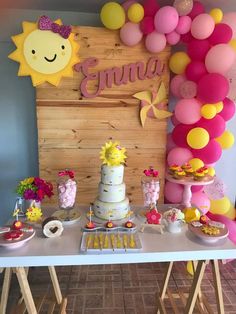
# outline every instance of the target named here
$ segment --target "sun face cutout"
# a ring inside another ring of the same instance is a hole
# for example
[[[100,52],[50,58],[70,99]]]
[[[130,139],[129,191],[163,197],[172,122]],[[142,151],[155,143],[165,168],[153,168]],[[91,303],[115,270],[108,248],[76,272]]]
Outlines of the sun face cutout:
[[[107,164],[109,166],[116,166],[121,164],[124,163],[126,158],[127,158],[125,154],[126,150],[125,148],[120,147],[119,143],[118,142],[114,142],[114,143],[110,141],[111,142],[105,143],[105,146],[103,146],[101,151],[100,154],[100,158],[103,162],[103,164]]]
[[[79,48],[79,44],[74,39],[74,35],[72,32],[67,39],[63,38],[60,34],[52,32],[51,30],[42,30],[38,29],[38,23],[23,22],[23,33],[12,37],[12,39],[17,48],[14,52],[9,55],[9,58],[20,63],[18,74],[20,76],[26,76],[30,75],[32,80],[33,86],[36,86],[45,82],[48,82],[56,86],[58,85],[62,77],[62,76],[69,77],[73,77],[73,65],[79,62],[78,52]],[[58,20],[54,22],[60,25],[62,21]]]

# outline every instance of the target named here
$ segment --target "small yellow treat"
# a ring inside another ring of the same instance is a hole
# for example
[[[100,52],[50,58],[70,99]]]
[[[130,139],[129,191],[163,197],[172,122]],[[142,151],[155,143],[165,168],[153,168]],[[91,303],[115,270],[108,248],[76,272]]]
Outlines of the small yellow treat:
[[[203,226],[201,230],[206,234],[211,235],[216,235],[220,233],[220,229],[219,228],[206,225],[207,226]]]
[[[205,175],[204,170],[200,169],[198,169],[194,174],[194,180],[199,181],[203,181],[205,177]]]
[[[175,164],[171,165],[169,168],[169,172],[170,174],[174,174],[175,171],[178,171],[182,169],[179,165]]]
[[[180,171],[175,171],[173,176],[174,176],[175,179],[182,179],[186,176],[186,172],[183,170],[178,170]]]

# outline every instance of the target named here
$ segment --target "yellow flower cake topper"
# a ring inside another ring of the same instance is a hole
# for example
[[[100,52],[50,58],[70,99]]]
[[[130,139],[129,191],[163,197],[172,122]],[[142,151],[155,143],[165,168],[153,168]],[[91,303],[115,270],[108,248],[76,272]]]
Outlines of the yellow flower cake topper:
[[[100,158],[103,162],[103,164],[107,164],[109,166],[115,166],[124,163],[127,156],[125,155],[126,149],[121,147],[120,146],[118,142],[114,142],[114,143],[110,141],[111,142],[105,143],[105,146],[103,146],[101,151],[100,154]]]
[[[45,82],[49,82],[53,85],[57,86],[63,76],[68,77],[73,77],[73,66],[79,62],[78,52],[79,48],[79,44],[74,39],[74,35],[71,31],[72,27],[62,25],[61,20],[52,21],[46,16],[41,16],[38,22],[34,23],[25,21],[22,23],[23,31],[22,33],[12,37],[13,42],[16,44],[17,49],[8,56],[11,59],[20,63],[18,74],[18,76],[31,76],[33,86],[36,86]]]

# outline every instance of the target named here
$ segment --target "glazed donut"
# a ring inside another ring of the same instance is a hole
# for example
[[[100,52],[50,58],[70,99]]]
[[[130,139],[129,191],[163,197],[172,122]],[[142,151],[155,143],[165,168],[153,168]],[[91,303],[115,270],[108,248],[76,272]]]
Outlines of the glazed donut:
[[[61,236],[61,235],[63,231],[63,227],[62,222],[58,219],[54,217],[50,217],[46,219],[45,219],[42,224],[42,230],[44,235],[49,238],[57,237]]]

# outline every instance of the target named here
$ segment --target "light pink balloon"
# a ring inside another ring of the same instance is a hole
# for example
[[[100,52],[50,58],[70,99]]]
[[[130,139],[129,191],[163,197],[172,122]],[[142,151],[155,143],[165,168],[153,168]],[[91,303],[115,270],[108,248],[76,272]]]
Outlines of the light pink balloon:
[[[128,46],[134,46],[140,42],[143,36],[143,34],[141,31],[138,23],[126,22],[128,23],[124,24],[120,30],[120,38],[123,43]]]
[[[175,111],[175,115],[178,121],[179,121],[184,124],[193,124],[197,122],[201,119],[201,108],[202,104],[196,99],[192,98],[193,99],[182,99],[176,104]]]
[[[166,147],[167,153],[171,150],[176,147],[176,146],[172,138],[172,134],[170,133],[168,133],[167,136],[167,143]]]
[[[170,32],[172,33],[166,34],[166,38],[167,42],[171,45],[176,45],[180,40],[180,35],[175,31]]]
[[[189,32],[191,28],[192,21],[190,17],[188,16],[181,16],[179,19],[178,25],[177,26],[175,30],[178,34],[185,34]]]
[[[171,117],[171,121],[174,126],[176,126],[180,124],[181,123],[177,120],[175,115],[173,111],[173,115]]]
[[[209,14],[204,13],[195,17],[193,21],[192,22],[191,29],[191,33],[194,38],[199,39],[205,39],[209,37],[213,32],[215,27],[215,23],[213,19]]]
[[[166,45],[166,39],[165,35],[159,33],[155,31],[154,31],[146,36],[145,45],[148,51],[152,53],[156,53],[160,52],[165,49]]]
[[[180,85],[180,94],[183,98],[188,99],[194,98],[197,94],[197,84],[195,82],[188,80],[184,82]]]
[[[210,208],[210,201],[207,195],[202,191],[199,191],[194,193],[193,192],[191,202],[192,204],[197,206],[202,212],[204,214],[206,214]]]
[[[165,184],[164,194],[167,199],[172,203],[173,203],[177,204],[182,203],[183,188],[184,187],[179,184],[172,183],[167,181]]]
[[[222,23],[224,23],[230,26],[233,32],[233,38],[235,38],[236,36],[236,12],[227,12],[229,13],[225,13],[221,22]]]
[[[170,84],[170,88],[171,92],[175,97],[180,98],[181,98],[180,89],[181,84],[186,81],[186,79],[184,75],[177,75],[173,77]]]
[[[206,68],[209,73],[218,73],[223,75],[228,72],[233,65],[235,60],[235,52],[232,47],[227,44],[218,44],[220,45],[213,46],[208,52],[205,59],[205,64]]]
[[[165,6],[161,8],[157,11],[154,20],[155,27],[158,33],[167,34],[173,31],[176,27],[178,25],[179,17],[177,10],[174,7],[170,6]]]
[[[183,165],[183,164],[188,162],[189,160],[193,158],[193,156],[192,152],[188,149],[187,148],[175,147],[177,148],[173,148],[168,154],[167,158],[167,162],[169,166],[174,164]]]

